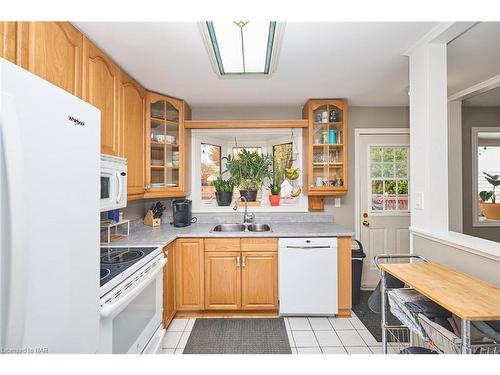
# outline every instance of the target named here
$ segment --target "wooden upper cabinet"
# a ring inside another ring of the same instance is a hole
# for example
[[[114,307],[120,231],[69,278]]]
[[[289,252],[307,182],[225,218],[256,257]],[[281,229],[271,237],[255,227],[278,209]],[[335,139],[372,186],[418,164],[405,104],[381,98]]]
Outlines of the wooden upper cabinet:
[[[20,22],[17,28],[18,32],[20,51],[18,51],[17,63],[21,66],[33,73],[71,93],[76,96],[81,97],[83,35],[68,22]]]
[[[0,22],[0,57],[4,58],[12,63],[16,63],[17,41],[17,22]]]
[[[86,38],[84,38],[83,49],[83,99],[101,110],[101,152],[109,155],[122,156],[121,143],[121,132],[119,118],[119,92],[121,71],[108,57]]]
[[[274,310],[278,308],[278,285],[277,252],[242,252],[241,271],[242,304],[241,308],[244,310]]]
[[[148,92],[146,108],[146,189],[145,198],[182,197],[189,194],[188,185],[186,180],[187,176],[186,166],[189,165],[189,133],[185,131],[184,124],[185,117],[190,118],[190,108],[181,100],[154,93]]]
[[[210,310],[235,310],[240,308],[241,304],[241,254],[238,252],[205,252],[205,309]]]
[[[130,200],[143,198],[145,182],[145,90],[135,81],[130,77],[123,73],[121,77],[120,88],[120,116],[122,135],[122,143],[123,157],[127,158],[128,164],[128,199]]]
[[[175,270],[176,306],[177,310],[204,310],[204,258],[203,239],[190,239],[184,238],[176,240],[175,251],[175,261],[176,265]]]

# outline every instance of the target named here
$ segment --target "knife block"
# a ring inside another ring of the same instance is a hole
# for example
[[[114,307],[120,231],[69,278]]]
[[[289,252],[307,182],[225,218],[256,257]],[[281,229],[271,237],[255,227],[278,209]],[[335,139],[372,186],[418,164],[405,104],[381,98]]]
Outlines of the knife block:
[[[152,210],[148,210],[147,213],[144,218],[144,224],[153,227],[157,227],[161,225],[161,218],[155,218],[154,219]]]

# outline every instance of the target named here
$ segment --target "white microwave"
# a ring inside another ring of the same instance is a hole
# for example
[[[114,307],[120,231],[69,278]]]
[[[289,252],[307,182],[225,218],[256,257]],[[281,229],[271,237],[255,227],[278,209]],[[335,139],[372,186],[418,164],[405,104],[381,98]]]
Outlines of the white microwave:
[[[100,212],[107,211],[126,207],[127,203],[127,159],[108,155],[101,154],[100,192]]]

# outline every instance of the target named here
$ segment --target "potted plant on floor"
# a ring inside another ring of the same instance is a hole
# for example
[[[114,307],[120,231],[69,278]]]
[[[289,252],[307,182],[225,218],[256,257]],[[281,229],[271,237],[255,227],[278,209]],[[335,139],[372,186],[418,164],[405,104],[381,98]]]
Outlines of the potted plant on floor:
[[[479,205],[481,212],[486,219],[495,220],[500,220],[500,203],[496,203],[496,187],[500,186],[500,175],[493,175],[483,172],[485,178],[493,187],[493,191],[481,191],[479,194],[481,201]]]
[[[231,179],[225,180],[219,177],[213,183],[216,190],[216,193],[215,193],[218,206],[228,206],[231,204],[232,200],[234,185],[233,181]]]
[[[248,202],[256,202],[257,192],[262,186],[264,180],[271,178],[272,157],[267,154],[260,154],[255,151],[251,152],[244,149],[235,156],[228,155],[222,159],[226,161],[226,172],[230,172],[231,179],[238,188],[239,188],[241,196],[246,198]]]

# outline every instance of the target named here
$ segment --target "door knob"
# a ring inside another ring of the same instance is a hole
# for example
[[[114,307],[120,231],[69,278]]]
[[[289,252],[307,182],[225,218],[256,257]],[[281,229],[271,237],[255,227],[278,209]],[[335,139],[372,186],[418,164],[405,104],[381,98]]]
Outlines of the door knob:
[[[366,227],[369,227],[370,223],[366,220],[363,220],[362,225]]]
[[[366,219],[368,216],[369,215],[365,212],[366,213],[363,213],[362,217]]]

